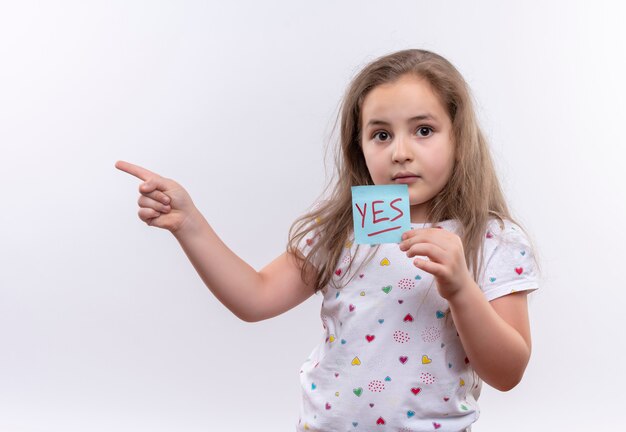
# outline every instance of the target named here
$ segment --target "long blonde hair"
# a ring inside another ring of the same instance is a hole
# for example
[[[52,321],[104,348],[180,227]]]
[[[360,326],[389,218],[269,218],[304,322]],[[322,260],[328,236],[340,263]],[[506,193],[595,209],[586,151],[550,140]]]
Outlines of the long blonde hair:
[[[452,124],[452,137],[455,149],[455,164],[452,175],[447,184],[431,201],[427,221],[434,223],[451,219],[459,220],[466,262],[475,280],[478,284],[482,267],[483,240],[489,219],[497,218],[502,229],[505,218],[524,228],[510,214],[500,186],[486,140],[478,124],[468,86],[458,70],[446,59],[430,51],[415,49],[408,49],[381,57],[367,65],[352,81],[345,94],[339,112],[341,124],[340,131],[340,143],[335,152],[336,178],[329,198],[294,221],[289,231],[287,251],[292,253],[299,259],[302,266],[302,279],[312,282],[316,292],[324,288],[332,279],[335,268],[351,232],[353,224],[351,186],[374,184],[367,168],[361,146],[361,113],[363,101],[369,92],[378,85],[394,82],[403,75],[412,74],[427,81],[446,109]],[[317,234],[309,253],[305,256],[300,253],[298,246],[313,230]]]

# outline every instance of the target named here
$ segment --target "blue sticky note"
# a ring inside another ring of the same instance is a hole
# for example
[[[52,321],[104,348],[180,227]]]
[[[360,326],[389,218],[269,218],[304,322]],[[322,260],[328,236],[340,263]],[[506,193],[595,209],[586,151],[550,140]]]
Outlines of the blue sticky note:
[[[355,186],[351,187],[352,195],[352,209],[354,225],[355,240],[357,244],[368,244],[399,243],[403,233],[411,229],[410,222],[410,205],[407,184],[399,185],[387,185]]]

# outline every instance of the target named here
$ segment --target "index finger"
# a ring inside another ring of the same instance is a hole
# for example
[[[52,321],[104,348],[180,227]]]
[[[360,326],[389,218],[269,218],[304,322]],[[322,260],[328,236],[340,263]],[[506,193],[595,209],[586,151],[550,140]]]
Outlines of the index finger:
[[[404,232],[401,237],[403,241],[404,240],[408,239],[410,237],[421,235],[421,236],[426,235],[426,233],[432,232],[436,229],[441,230],[446,230],[441,226],[433,226],[435,227],[427,228],[411,228],[411,229]]]
[[[120,160],[116,162],[115,167],[120,170],[130,174],[144,181],[146,181],[150,178],[154,177],[158,177],[158,175],[142,167]]]

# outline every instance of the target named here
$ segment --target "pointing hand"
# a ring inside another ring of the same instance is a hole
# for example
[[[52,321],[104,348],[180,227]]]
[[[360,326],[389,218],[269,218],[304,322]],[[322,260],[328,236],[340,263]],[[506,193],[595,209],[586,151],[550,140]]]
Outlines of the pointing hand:
[[[197,210],[190,196],[184,188],[175,181],[168,179],[139,166],[123,161],[119,161],[115,163],[116,168],[143,180],[139,187],[140,196],[138,202],[140,208],[138,212],[139,218],[148,225],[166,229],[173,233],[179,230]]]

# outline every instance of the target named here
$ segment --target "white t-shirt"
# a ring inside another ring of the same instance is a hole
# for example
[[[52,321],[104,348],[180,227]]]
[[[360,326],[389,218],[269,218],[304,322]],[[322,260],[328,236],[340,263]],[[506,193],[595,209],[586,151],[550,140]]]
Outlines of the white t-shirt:
[[[382,244],[370,261],[360,267],[373,246],[354,244],[352,240],[347,242],[333,277],[349,283],[339,290],[329,285],[322,290],[324,297],[320,311],[325,334],[301,368],[302,403],[297,431],[462,431],[469,430],[480,414],[477,401],[481,388],[481,381],[470,365],[450,316],[446,316],[448,302],[438,294],[433,276],[417,268],[397,244]],[[529,243],[522,230],[507,220],[503,231],[496,220],[491,220],[484,238],[485,269],[480,287],[488,301],[518,291],[531,291],[538,288],[538,280]],[[435,224],[458,234],[458,221],[449,220]],[[305,256],[313,239],[311,235],[299,247]],[[432,224],[412,224],[412,228],[430,227]]]

